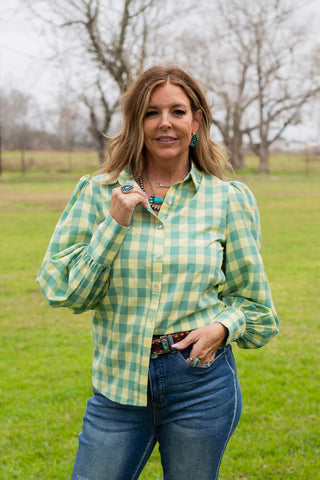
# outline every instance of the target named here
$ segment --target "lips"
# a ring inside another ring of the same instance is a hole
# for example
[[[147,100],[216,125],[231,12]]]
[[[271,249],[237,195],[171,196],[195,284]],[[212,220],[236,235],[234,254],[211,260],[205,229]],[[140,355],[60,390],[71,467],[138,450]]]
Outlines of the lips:
[[[157,137],[156,140],[160,142],[164,142],[166,143],[173,142],[177,140],[178,139],[174,137],[162,136],[161,137]]]

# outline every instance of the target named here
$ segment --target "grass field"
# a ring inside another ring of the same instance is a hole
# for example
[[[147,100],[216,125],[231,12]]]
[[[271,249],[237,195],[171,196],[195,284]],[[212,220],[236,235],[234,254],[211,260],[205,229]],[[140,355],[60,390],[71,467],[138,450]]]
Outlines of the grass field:
[[[24,176],[14,171],[5,172],[0,180],[0,295],[1,299],[0,320],[0,429],[0,478],[4,480],[67,480],[70,476],[77,446],[77,435],[80,431],[86,400],[91,393],[91,365],[92,345],[89,314],[77,316],[61,309],[55,310],[48,307],[35,282],[35,277],[55,224],[79,176],[96,168],[93,164],[76,168],[74,173],[51,171],[41,172],[38,167]],[[251,173],[255,160],[249,160],[249,169],[237,177],[252,189],[257,198],[261,214],[263,237],[263,255],[281,325],[281,333],[262,350],[244,351],[234,348],[244,400],[244,409],[241,421],[228,446],[221,469],[220,480],[319,480],[320,433],[319,426],[320,395],[319,391],[320,329],[320,254],[320,169],[317,163],[306,171],[303,157],[272,158],[272,174],[260,176]],[[141,476],[141,480],[161,480],[159,456],[156,450]]]

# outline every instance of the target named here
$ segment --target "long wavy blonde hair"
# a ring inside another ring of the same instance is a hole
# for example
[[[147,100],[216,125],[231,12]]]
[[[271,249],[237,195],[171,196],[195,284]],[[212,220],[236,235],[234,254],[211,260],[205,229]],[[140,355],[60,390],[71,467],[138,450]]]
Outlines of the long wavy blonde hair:
[[[144,163],[144,134],[143,123],[148,108],[150,97],[154,89],[168,83],[178,86],[183,90],[189,99],[193,114],[201,109],[202,117],[200,124],[198,144],[194,148],[190,148],[190,156],[199,170],[224,179],[225,168],[229,166],[227,153],[225,147],[212,141],[210,137],[210,127],[212,123],[211,112],[206,99],[199,85],[190,75],[180,68],[175,66],[155,66],[142,73],[122,96],[121,101],[123,113],[123,124],[120,133],[109,141],[105,160],[98,173],[110,173],[113,178],[117,177],[124,168],[128,166],[134,178],[142,174]]]

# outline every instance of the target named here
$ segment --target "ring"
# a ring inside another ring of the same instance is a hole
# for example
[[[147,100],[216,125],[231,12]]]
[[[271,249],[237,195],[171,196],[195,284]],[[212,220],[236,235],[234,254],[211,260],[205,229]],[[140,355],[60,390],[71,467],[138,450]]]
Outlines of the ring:
[[[192,368],[193,366],[193,368],[198,366],[200,364],[201,360],[198,358],[193,359],[193,358],[192,359],[190,356],[189,361],[190,364]]]
[[[133,185],[128,183],[126,184],[125,184],[120,188],[123,193],[128,193],[133,189]]]
[[[194,360],[192,364],[192,367],[197,367],[200,363],[201,362],[199,358],[198,358],[194,359]]]

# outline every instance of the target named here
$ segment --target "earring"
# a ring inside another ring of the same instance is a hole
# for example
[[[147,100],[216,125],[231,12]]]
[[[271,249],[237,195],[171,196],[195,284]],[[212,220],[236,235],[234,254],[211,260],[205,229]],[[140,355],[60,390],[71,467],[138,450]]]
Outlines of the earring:
[[[194,148],[198,143],[199,137],[200,136],[196,133],[192,135],[190,143],[190,147]]]

